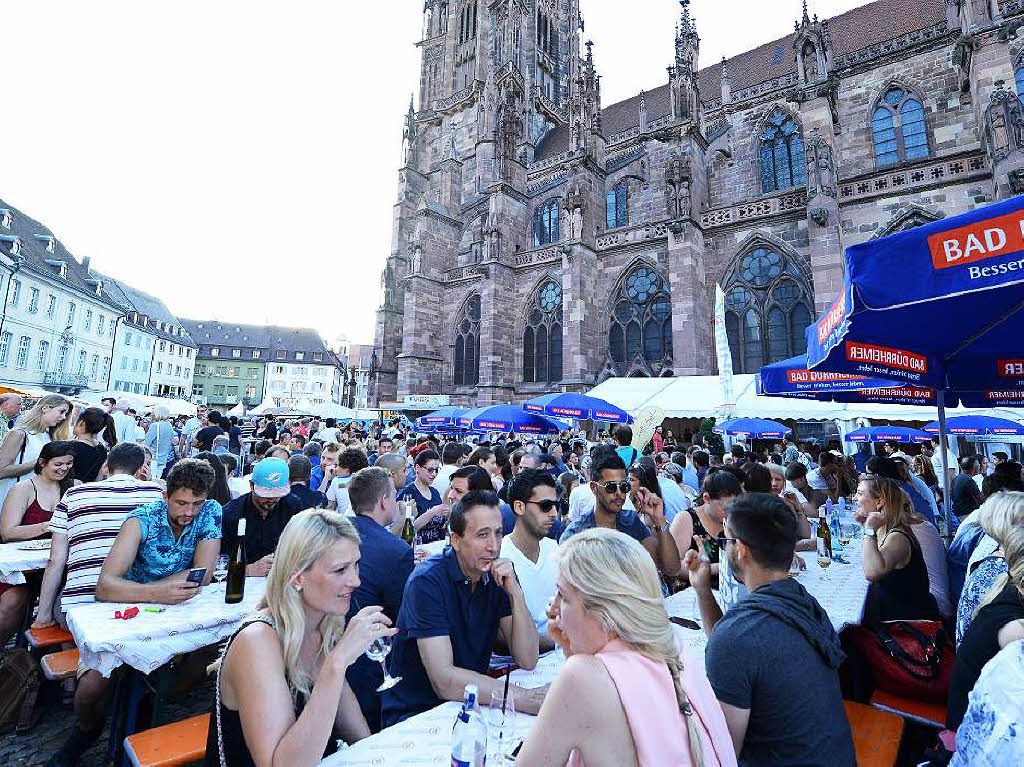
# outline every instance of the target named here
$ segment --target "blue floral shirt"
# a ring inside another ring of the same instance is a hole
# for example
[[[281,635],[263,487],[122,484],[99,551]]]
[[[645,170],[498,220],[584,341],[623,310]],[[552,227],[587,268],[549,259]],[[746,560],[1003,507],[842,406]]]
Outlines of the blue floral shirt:
[[[1008,645],[986,664],[969,696],[968,708],[956,736],[957,749],[949,767],[1003,767],[1024,763],[1024,707],[1020,704],[1024,696],[1024,640],[1018,640]]]
[[[150,583],[184,571],[192,567],[197,546],[201,541],[221,539],[222,506],[214,500],[207,500],[194,519],[183,531],[179,539],[175,539],[168,520],[168,504],[162,499],[137,507],[127,518],[137,520],[141,528],[141,538],[135,560],[125,575],[126,580],[139,583]]]
[[[981,561],[968,577],[966,581],[957,606],[956,627],[956,647],[959,648],[964,635],[974,616],[979,604],[989,591],[998,577],[1007,572],[1006,560],[1002,557],[990,557]]]

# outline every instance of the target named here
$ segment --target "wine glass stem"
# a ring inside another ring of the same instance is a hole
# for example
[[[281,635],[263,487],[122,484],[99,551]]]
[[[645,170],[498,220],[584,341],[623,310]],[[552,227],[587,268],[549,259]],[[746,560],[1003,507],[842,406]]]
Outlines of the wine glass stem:
[[[390,680],[390,676],[387,670],[386,665],[385,659],[381,659],[379,662],[381,665],[384,679],[384,683],[388,683]]]

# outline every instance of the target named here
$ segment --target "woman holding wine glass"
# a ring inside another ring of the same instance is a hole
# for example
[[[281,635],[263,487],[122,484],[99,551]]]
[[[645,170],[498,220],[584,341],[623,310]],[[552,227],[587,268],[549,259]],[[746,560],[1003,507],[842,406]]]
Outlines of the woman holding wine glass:
[[[267,591],[254,616],[244,623],[226,645],[219,662],[215,705],[207,745],[207,763],[230,767],[254,765],[260,767],[317,765],[339,736],[350,743],[371,735],[354,694],[345,679],[346,670],[372,644],[397,632],[380,606],[365,606],[345,626],[345,617],[354,591],[359,584],[359,534],[345,515],[313,508],[294,515],[282,533],[267,581]]]

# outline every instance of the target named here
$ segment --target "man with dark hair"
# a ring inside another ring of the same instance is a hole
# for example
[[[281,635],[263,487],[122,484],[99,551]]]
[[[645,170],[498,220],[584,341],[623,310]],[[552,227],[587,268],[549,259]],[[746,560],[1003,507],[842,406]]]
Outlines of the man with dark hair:
[[[822,451],[818,457],[819,467],[809,470],[805,479],[812,493],[808,499],[816,508],[825,503],[826,499],[831,498],[834,502],[838,500],[838,483],[836,477],[840,469],[836,456],[830,452]]]
[[[993,469],[1003,463],[1007,462],[1009,458],[1008,454],[1004,451],[993,451],[992,455],[993,461]]]
[[[934,436],[931,440],[930,448],[932,452],[931,457],[934,471],[938,480],[939,487],[943,487],[943,474],[941,444],[941,436]],[[956,456],[949,447],[949,443],[947,441],[946,458],[948,475],[951,483],[954,480],[958,465],[958,460]]]
[[[695,449],[690,457],[694,469],[696,473],[698,486],[695,488],[699,493],[703,483],[704,479],[710,467],[710,457],[708,452],[699,449]]]
[[[442,498],[445,496],[452,474],[463,465],[465,457],[464,444],[457,442],[449,442],[444,445],[441,454],[441,465],[436,476],[431,483]]]
[[[954,477],[950,489],[952,504],[951,510],[959,521],[978,508],[984,500],[980,489],[974,477],[980,473],[981,467],[981,460],[976,454],[960,458],[960,473]]]
[[[294,455],[301,455],[306,443],[306,438],[300,433],[297,432],[293,434],[289,443],[289,448],[293,456]]]
[[[314,438],[324,443],[337,442],[339,439],[336,419],[332,418],[325,418],[325,426],[314,434]]]
[[[203,419],[203,427],[196,432],[193,445],[197,451],[202,452],[212,451],[214,439],[218,436],[225,434],[225,430],[221,426],[222,416],[220,412],[216,410],[210,410],[205,415]]]
[[[42,581],[39,612],[32,627],[40,628],[54,624],[53,605],[59,593],[60,610],[65,613],[73,606],[94,602],[101,567],[120,531],[124,521],[135,509],[162,500],[163,486],[149,479],[150,457],[144,447],[126,441],[112,448],[105,461],[110,475],[105,480],[71,487],[57,505],[50,522],[52,537],[49,557]],[[80,756],[98,740],[104,725],[105,701],[115,679],[80,664],[74,702],[77,724],[64,746],[52,756],[50,765],[77,765]],[[67,583],[60,591],[67,566]]]
[[[856,762],[849,724],[844,709],[837,670],[845,657],[828,614],[797,580],[787,577],[798,537],[796,518],[783,500],[771,494],[747,493],[732,501],[724,527],[725,552],[732,573],[745,585],[748,594],[723,616],[711,590],[709,560],[694,550],[688,551],[683,562],[696,593],[704,626],[709,638],[706,654],[708,678],[723,710],[740,764],[788,764],[853,766]]]
[[[633,464],[639,456],[639,452],[631,446],[633,435],[631,427],[624,424],[620,424],[614,428],[614,439],[617,446],[616,451],[622,461],[627,468]]]
[[[368,467],[357,472],[348,484],[348,493],[355,516],[352,520],[360,536],[359,584],[352,596],[346,622],[367,605],[379,605],[394,624],[397,620],[406,583],[414,567],[413,549],[388,529],[394,524],[400,524],[398,504],[395,499],[396,491],[389,471],[379,467]],[[375,691],[384,680],[380,665],[370,660],[363,654],[347,669],[346,679],[351,686],[372,732],[381,730],[381,695]]]
[[[491,693],[503,691],[503,682],[487,676],[492,648],[499,633],[519,667],[532,670],[537,663],[539,638],[511,561],[499,557],[502,525],[497,496],[492,492],[476,491],[465,494],[451,511],[450,521],[452,544],[441,553],[420,564],[407,581],[397,622],[399,632],[394,639],[391,672],[404,680],[382,696],[382,722],[385,728],[448,700],[462,701],[465,684],[477,684],[481,700],[490,700]],[[512,686],[518,711],[537,714],[547,688],[527,689]]]
[[[730,453],[733,457],[734,461],[734,465],[740,466],[745,460],[747,452],[745,446],[741,443],[736,443],[731,446]]]
[[[163,498],[133,509],[124,522],[102,566],[95,593],[98,601],[123,602],[153,602],[163,604],[178,604],[198,594],[200,585],[186,580],[190,568],[206,568],[203,586],[209,583],[220,549],[222,510],[220,504],[207,498],[216,478],[212,465],[203,460],[184,459],[174,464],[169,473]]]
[[[501,555],[512,562],[540,637],[540,651],[554,650],[554,644],[547,631],[547,605],[557,589],[557,568],[556,553],[559,545],[549,536],[558,516],[558,501],[555,481],[547,472],[528,469],[517,473],[510,482],[508,495],[515,517],[514,530],[503,538],[501,545]]]
[[[265,458],[254,467],[250,482],[250,491],[232,500],[224,509],[222,536],[225,551],[230,551],[236,540],[239,520],[244,518],[246,522],[245,536],[246,542],[245,550],[247,562],[246,575],[251,576],[266,576],[273,561],[273,554],[283,530],[294,514],[305,508],[297,497],[291,494],[292,487],[290,477],[289,464],[280,458]]]
[[[626,477],[626,468],[618,454],[601,453],[592,461],[590,488],[595,497],[595,507],[593,511],[585,513],[570,523],[560,537],[560,542],[564,542],[577,533],[595,527],[614,529],[629,535],[639,542],[648,550],[660,572],[669,578],[678,574],[680,566],[679,552],[666,521],[663,501],[658,495],[641,487],[638,492],[643,506],[640,510],[654,521],[654,534],[641,520],[637,511],[623,510],[626,496],[630,489],[630,484]]]
[[[327,504],[327,498],[325,494],[310,488],[310,484],[312,472],[312,466],[308,456],[301,454],[290,457],[288,464],[289,470],[290,492],[287,496],[290,500],[294,499],[294,505],[300,510],[315,508],[325,508]]]
[[[347,448],[339,454],[336,473],[327,490],[328,508],[344,513],[350,511],[351,507],[346,488],[351,476],[360,470],[369,466],[369,462],[365,453],[357,448]]]

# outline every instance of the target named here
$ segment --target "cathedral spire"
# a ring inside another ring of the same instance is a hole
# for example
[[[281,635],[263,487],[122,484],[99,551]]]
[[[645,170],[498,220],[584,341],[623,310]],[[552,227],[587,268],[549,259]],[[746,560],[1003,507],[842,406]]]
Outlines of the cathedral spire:
[[[810,22],[808,14],[807,0],[803,0],[802,7],[802,23],[807,26]]]
[[[731,81],[726,57],[723,54],[721,61],[721,95],[723,104],[727,104],[731,102]]]

